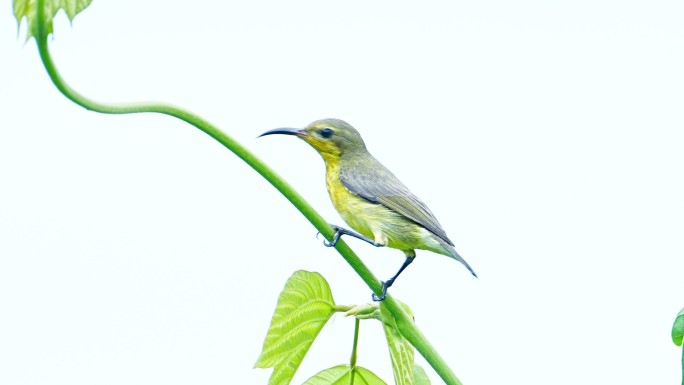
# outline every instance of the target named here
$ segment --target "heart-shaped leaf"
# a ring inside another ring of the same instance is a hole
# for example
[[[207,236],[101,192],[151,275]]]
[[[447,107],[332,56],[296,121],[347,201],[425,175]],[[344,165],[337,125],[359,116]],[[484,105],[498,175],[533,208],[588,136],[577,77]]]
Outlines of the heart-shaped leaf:
[[[334,312],[335,306],[331,291],[327,282],[320,274],[306,271],[297,271],[288,280],[278,299],[277,305],[260,355],[255,366],[261,368],[275,368],[269,380],[269,385],[286,385],[290,383],[304,357],[317,335]]]
[[[322,371],[317,374],[306,381],[303,385],[347,385],[351,384],[358,385],[387,385],[383,380],[378,377],[371,371],[362,367],[356,367],[353,369],[348,365],[340,365]]]

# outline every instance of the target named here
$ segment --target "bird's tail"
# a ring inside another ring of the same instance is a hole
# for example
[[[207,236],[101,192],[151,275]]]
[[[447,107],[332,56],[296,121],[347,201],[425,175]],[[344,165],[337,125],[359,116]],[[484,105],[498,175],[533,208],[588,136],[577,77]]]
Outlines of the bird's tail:
[[[477,278],[477,275],[467,262],[460,256],[453,246],[449,244],[441,239],[439,239],[441,246],[449,252],[448,256],[449,256],[458,261],[462,263],[470,272],[473,276]]]

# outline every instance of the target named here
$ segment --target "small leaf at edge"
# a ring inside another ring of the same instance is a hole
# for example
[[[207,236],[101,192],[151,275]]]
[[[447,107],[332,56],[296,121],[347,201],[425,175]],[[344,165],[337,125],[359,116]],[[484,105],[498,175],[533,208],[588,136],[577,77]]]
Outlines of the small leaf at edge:
[[[48,35],[53,32],[53,20],[55,16],[60,9],[64,9],[70,21],[73,21],[74,17],[90,5],[93,0],[45,0],[44,3],[46,28]],[[13,10],[18,26],[25,17],[27,19],[28,27],[26,40],[31,38],[37,36],[37,0],[13,0]]]
[[[682,346],[682,344],[684,337],[684,307],[678,314],[675,320],[673,325],[671,334],[673,342],[678,346]]]

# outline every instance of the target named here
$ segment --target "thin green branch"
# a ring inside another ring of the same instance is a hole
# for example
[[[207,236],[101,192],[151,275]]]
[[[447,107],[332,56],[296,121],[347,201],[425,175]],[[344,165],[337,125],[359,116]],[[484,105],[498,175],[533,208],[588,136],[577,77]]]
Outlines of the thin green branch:
[[[354,305],[341,305],[337,304],[335,307],[334,311],[337,312],[347,312],[354,308]]]
[[[48,32],[46,28],[44,0],[37,0],[37,33],[35,37],[41,59],[53,83],[64,96],[86,109],[107,114],[123,114],[148,112],[164,114],[178,118],[196,127],[226,147],[261,175],[289,200],[326,239],[332,239],[334,231],[323,217],[315,211],[310,204],[274,171],[235,140],[204,119],[191,112],[169,104],[154,102],[147,102],[124,104],[111,104],[96,102],[82,95],[70,87],[60,75],[49,52],[48,43]],[[460,385],[461,383],[449,367],[414,324],[410,317],[391,296],[387,295],[385,304],[395,317],[400,332],[419,352],[448,385]],[[378,280],[346,243],[340,239],[335,248],[376,295],[381,295],[381,284]]]
[[[356,375],[357,352],[358,343],[360,324],[360,319],[355,318],[355,325],[353,343],[352,351],[350,359],[350,368],[351,372],[350,381],[350,385],[354,385],[355,373]]]

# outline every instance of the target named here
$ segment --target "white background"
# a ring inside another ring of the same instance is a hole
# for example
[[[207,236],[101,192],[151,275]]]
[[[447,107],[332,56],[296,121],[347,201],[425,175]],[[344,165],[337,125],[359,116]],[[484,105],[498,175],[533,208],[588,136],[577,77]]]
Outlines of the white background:
[[[672,321],[684,304],[684,150],[684,4],[680,1],[440,1],[96,1],[70,25],[60,13],[51,46],[57,65],[73,88],[102,101],[163,100],[189,108],[222,128],[275,168],[331,222],[342,223],[326,196],[321,157],[294,137],[255,137],[270,128],[305,125],[318,118],[341,117],[359,129],[372,153],[397,174],[432,210],[481,279],[474,279],[455,261],[423,251],[390,291],[413,308],[419,326],[465,384],[676,384],[681,376],[681,351],[669,340]],[[323,247],[313,228],[285,199],[227,150],[189,125],[158,115],[110,116],[89,112],[68,101],[53,87],[40,64],[34,44],[17,37],[10,3],[5,1],[0,14],[0,384],[265,384],[271,370],[254,369],[279,291],[293,270],[319,271],[329,280],[337,303],[367,303],[371,293],[335,251]],[[335,315],[315,343],[292,384],[301,383],[321,369],[349,361],[354,321]],[[382,330],[374,321],[362,323],[359,363],[393,382]],[[379,277],[391,277],[404,259],[400,252],[348,241]],[[441,381],[426,367],[434,383]]]

